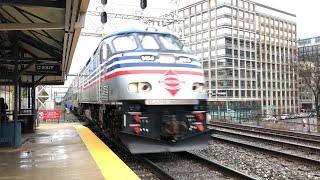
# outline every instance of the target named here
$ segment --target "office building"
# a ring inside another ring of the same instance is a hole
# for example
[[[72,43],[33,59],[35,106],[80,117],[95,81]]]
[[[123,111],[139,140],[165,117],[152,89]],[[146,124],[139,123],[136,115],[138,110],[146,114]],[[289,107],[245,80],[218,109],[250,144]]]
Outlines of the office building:
[[[296,16],[290,13],[260,4],[254,1],[248,0],[203,0],[186,6],[177,10],[177,14],[181,17],[185,18],[185,22],[176,25],[181,27],[180,34],[185,41],[185,45],[199,57],[201,57],[206,79],[209,97],[209,103],[210,107],[227,107],[228,111],[234,111],[245,108],[249,111],[254,107],[259,107],[261,114],[277,114],[298,112],[297,74],[294,69],[292,64],[295,60],[296,38],[297,27],[295,22]]]
[[[309,63],[307,62],[314,63],[314,60],[315,61],[319,63],[320,59],[320,36],[316,37],[302,39],[298,39],[298,59],[300,63]],[[304,78],[300,76],[299,80],[300,88],[300,106],[301,110],[308,110],[315,109],[315,100],[314,95],[312,91],[305,82],[306,82]],[[312,76],[317,76],[313,74],[310,74],[310,80],[313,80]],[[319,64],[316,65],[319,66]],[[313,64],[308,64],[311,65]]]

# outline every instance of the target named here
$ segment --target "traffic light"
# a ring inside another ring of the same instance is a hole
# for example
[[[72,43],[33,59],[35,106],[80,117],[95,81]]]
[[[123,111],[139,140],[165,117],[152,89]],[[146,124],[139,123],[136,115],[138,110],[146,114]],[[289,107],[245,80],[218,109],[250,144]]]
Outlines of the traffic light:
[[[144,9],[147,7],[147,0],[140,0],[140,6],[143,10]]]
[[[107,14],[104,10],[104,12],[101,12],[100,17],[101,15],[101,21],[104,25],[107,21]]]
[[[107,3],[107,0],[101,0],[101,4],[104,5],[108,4]]]

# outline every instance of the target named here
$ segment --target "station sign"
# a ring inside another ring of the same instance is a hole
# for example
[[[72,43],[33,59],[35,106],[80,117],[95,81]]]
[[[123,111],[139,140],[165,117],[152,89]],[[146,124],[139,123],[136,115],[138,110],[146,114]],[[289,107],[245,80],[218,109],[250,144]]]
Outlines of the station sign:
[[[47,72],[58,72],[56,73],[60,72],[60,64],[42,64],[40,65],[35,65],[35,69],[36,71]]]
[[[38,113],[38,119],[41,120],[51,120],[60,119],[60,110],[39,110]]]

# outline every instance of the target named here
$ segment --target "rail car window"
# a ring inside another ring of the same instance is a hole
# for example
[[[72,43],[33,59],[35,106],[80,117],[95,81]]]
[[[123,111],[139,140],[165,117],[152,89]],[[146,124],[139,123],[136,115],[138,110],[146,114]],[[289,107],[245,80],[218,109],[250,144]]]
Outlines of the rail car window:
[[[171,35],[159,35],[159,38],[162,44],[166,49],[171,50],[182,50],[182,43],[175,37]]]
[[[154,37],[150,35],[147,35],[143,34],[145,35],[141,35],[137,36],[139,37],[139,40],[141,44],[142,48],[147,49],[158,49],[160,48],[156,41]]]
[[[98,62],[99,58],[98,58],[100,54],[98,54],[98,53],[94,55],[92,61],[90,72],[94,71],[98,66]]]
[[[111,54],[109,46],[106,44],[102,44],[100,51],[100,58],[101,56],[100,60],[100,64],[101,63],[105,61],[109,58]]]
[[[117,52],[133,50],[137,48],[137,45],[135,39],[133,35],[127,35],[129,36],[124,36],[118,37],[113,40],[113,44],[115,48],[115,49]]]

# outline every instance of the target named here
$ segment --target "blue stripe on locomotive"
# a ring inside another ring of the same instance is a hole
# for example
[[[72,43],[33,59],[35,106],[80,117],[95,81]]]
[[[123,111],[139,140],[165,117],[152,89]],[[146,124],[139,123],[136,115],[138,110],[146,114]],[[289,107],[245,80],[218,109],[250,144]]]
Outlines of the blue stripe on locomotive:
[[[124,60],[122,61],[126,60],[139,59],[141,59],[141,56],[124,56],[122,57],[118,57],[114,58],[111,60],[110,60],[105,64],[108,66],[113,63],[117,61]],[[190,58],[192,62],[199,62],[198,60],[191,58]],[[159,56],[155,56],[156,59],[159,59]],[[135,50],[134,52],[136,52]],[[177,58],[176,59],[177,61]]]
[[[125,56],[123,57],[118,57],[114,58],[106,63],[107,68],[108,67],[106,71],[109,72],[110,72],[116,69],[130,67],[179,67],[190,68],[201,69],[201,66],[190,64],[184,64],[166,63],[148,62],[142,62],[144,61],[139,62],[129,63],[117,64],[110,67],[107,66],[109,66],[113,63],[118,61],[122,61],[136,59],[140,59],[140,56]],[[93,79],[88,82],[91,82],[97,79],[97,76],[99,71],[96,71],[88,76],[88,79],[94,77]],[[102,73],[100,75],[104,76],[104,72],[100,72]],[[193,61],[198,61],[194,59],[193,59]]]
[[[119,68],[132,67],[179,67],[192,68],[201,69],[201,66],[194,65],[188,64],[172,64],[156,63],[127,63],[123,64],[118,64],[111,67],[107,69],[107,72],[109,72]]]

